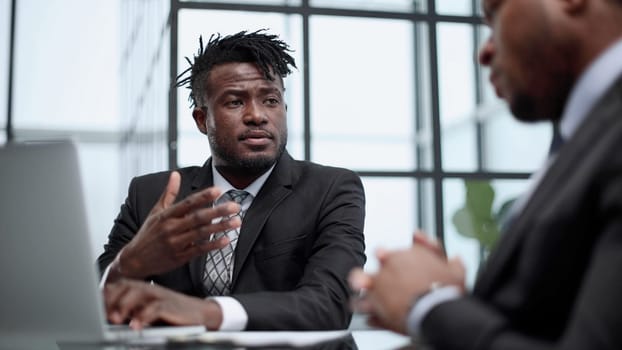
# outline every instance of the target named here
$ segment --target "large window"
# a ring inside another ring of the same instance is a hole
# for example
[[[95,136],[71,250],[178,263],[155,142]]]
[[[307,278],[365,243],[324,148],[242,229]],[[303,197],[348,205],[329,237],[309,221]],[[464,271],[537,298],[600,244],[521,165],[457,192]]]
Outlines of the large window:
[[[413,48],[414,38],[420,39],[422,30],[406,20],[327,16],[311,16],[310,21],[310,43],[309,47],[310,79],[311,160],[321,163],[361,170],[392,170],[407,171],[415,168],[417,162],[415,148],[416,120],[415,109],[417,94],[421,84],[415,78],[414,56],[419,48]]]
[[[477,180],[490,184],[494,192],[492,211],[498,211],[503,203],[518,196],[525,188],[529,174],[538,167],[543,159],[550,133],[548,125],[526,126],[513,120],[506,108],[494,95],[488,83],[487,70],[477,65],[477,51],[487,34],[479,13],[479,2],[474,0],[422,0],[418,1],[330,0],[267,1],[173,1],[171,28],[173,76],[188,68],[184,57],[194,55],[200,35],[205,41],[213,33],[230,34],[243,30],[266,28],[279,35],[292,46],[299,69],[286,80],[288,109],[289,139],[288,149],[295,158],[349,168],[361,174],[367,197],[366,237],[369,271],[378,267],[373,252],[379,247],[407,247],[414,229],[420,228],[443,240],[450,255],[462,255],[469,271],[469,283],[473,280],[484,252],[477,240],[464,235],[451,218],[465,205],[465,181]],[[176,128],[170,139],[169,158],[171,167],[203,163],[209,155],[207,140],[197,131],[192,118],[186,91],[175,92],[170,102],[175,107],[169,117],[170,125]]]
[[[77,142],[86,197],[90,231],[94,242],[93,251],[99,254],[123,197],[117,190],[119,186],[119,143],[120,139],[118,107],[118,63],[120,52],[118,39],[119,27],[119,8],[117,2],[86,1],[47,1],[24,0],[16,1],[13,61],[12,108],[13,141],[64,139],[70,138]],[[0,104],[2,108],[0,120],[3,131],[0,141],[5,142],[7,87],[9,30],[11,1],[0,1],[0,46],[0,62],[2,82]]]
[[[11,2],[8,0],[0,0],[0,144],[2,144],[6,141],[7,135],[8,109],[9,81],[9,77],[10,67],[9,69],[10,56],[11,18]]]
[[[186,58],[196,53],[200,35],[206,43],[212,33],[230,34],[243,30],[267,28],[292,45],[298,68],[285,82],[288,107],[289,151],[295,158],[349,168],[361,175],[367,196],[366,237],[369,271],[378,267],[373,252],[379,247],[397,248],[409,245],[413,231],[419,228],[443,240],[450,255],[462,255],[472,283],[481,259],[487,255],[479,243],[455,223],[456,214],[465,206],[466,184],[476,180],[495,191],[490,210],[497,214],[505,203],[525,191],[528,177],[542,163],[551,134],[548,124],[526,125],[516,122],[488,85],[488,70],[477,65],[477,49],[489,33],[482,22],[478,0],[273,0],[189,1],[169,0],[101,2],[93,0],[79,2],[18,0],[13,93],[13,129],[16,140],[72,137],[79,142],[91,225],[98,253],[123,199],[131,176],[181,166],[202,164],[210,154],[206,138],[197,131],[192,118],[187,89],[172,88],[173,78],[187,68]],[[8,50],[1,50],[0,124],[0,142],[6,141]],[[0,0],[0,47],[8,48],[10,1]]]

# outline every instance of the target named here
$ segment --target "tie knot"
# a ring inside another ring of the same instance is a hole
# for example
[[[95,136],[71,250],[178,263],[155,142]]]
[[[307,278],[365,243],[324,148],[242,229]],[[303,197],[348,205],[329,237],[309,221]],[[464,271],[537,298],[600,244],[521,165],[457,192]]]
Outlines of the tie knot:
[[[242,190],[232,190],[234,189],[227,191],[224,195],[226,199],[233,201],[239,204],[241,204],[249,195],[250,194],[246,191]]]

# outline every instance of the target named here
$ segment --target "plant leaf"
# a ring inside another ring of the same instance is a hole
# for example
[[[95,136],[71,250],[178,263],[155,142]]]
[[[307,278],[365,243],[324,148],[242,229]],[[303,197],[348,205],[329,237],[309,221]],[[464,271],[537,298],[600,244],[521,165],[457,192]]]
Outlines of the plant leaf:
[[[473,221],[473,217],[467,208],[462,208],[455,212],[452,218],[452,221],[458,232],[460,234],[464,236],[472,238],[476,238],[477,234],[476,233],[476,229]]]

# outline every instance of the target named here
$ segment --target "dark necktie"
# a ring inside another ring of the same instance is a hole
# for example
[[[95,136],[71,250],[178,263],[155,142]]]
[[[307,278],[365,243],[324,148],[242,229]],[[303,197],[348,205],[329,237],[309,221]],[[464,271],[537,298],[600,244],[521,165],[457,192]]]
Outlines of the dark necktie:
[[[507,213],[504,217],[500,218],[500,229],[505,232],[513,223],[522,208],[524,203],[523,203],[526,199],[521,197],[526,195],[523,194],[514,200],[507,211]],[[559,124],[557,123],[552,123],[552,137],[548,155],[550,163],[550,158],[555,156],[563,145],[564,141],[560,131]]]
[[[549,151],[549,155],[553,155],[556,154],[563,145],[564,141],[559,128],[559,124],[554,122],[553,127],[552,138],[550,147]]]
[[[214,240],[218,239],[226,235],[230,239],[230,243],[223,248],[214,250],[208,252],[205,267],[205,272],[203,278],[203,284],[208,295],[216,296],[221,295],[228,295],[230,292],[230,286],[233,269],[233,256],[237,242],[240,228],[238,228],[214,234]],[[233,201],[241,205],[244,200],[249,196],[248,192],[241,190],[230,190],[223,195],[223,201]],[[242,210],[231,217],[239,216],[242,220],[246,211]]]

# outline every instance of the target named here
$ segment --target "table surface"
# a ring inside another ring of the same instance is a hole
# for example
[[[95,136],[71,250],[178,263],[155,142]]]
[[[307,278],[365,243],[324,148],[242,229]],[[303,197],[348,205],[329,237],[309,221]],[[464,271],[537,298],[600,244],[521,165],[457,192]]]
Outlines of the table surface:
[[[238,350],[249,349],[293,349],[318,350],[399,350],[414,349],[409,338],[405,336],[384,330],[352,330],[350,334],[342,338],[323,342],[318,344],[297,347],[295,346],[277,346],[273,345],[253,346],[242,346],[231,344],[213,344],[197,342],[177,343],[161,343],[149,344],[143,343],[109,344],[82,343],[76,344],[55,344],[54,342],[44,343],[37,342],[31,343],[25,343],[8,347],[4,347],[0,346],[0,349],[17,349],[42,350],[46,349],[63,350],[155,350],[175,350],[179,349],[190,350],[211,350],[234,349]],[[417,349],[421,349],[418,345]]]
[[[36,350],[43,349],[66,350],[76,350],[80,349],[91,350],[125,350],[129,349],[160,350],[193,349],[209,350],[214,349],[291,349],[324,350],[403,350],[415,348],[409,337],[385,330],[368,328],[363,317],[355,317],[348,330],[349,332],[344,332],[345,336],[341,336],[340,332],[293,332],[288,339],[296,339],[299,344],[300,340],[311,339],[315,342],[314,336],[326,338],[327,333],[333,339],[316,344],[300,346],[287,345],[287,346],[271,344],[259,346],[254,342],[249,346],[248,339],[258,339],[262,341],[273,338],[277,332],[238,332],[242,341],[236,344],[206,342],[206,338],[201,341],[165,342],[163,338],[153,343],[144,343],[142,340],[138,343],[102,344],[89,343],[73,344],[57,344],[53,342],[28,342],[24,344],[12,344],[8,347],[0,341],[0,349],[25,349]],[[419,343],[416,347],[418,350],[423,348]],[[340,339],[335,339],[334,333],[339,335]],[[228,337],[230,333],[219,333]]]

